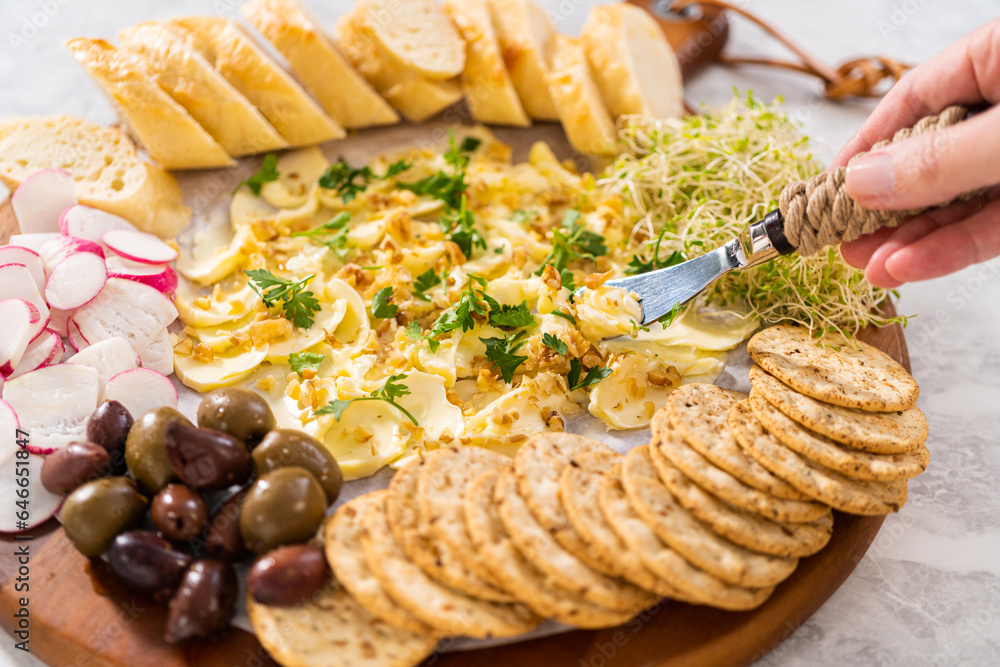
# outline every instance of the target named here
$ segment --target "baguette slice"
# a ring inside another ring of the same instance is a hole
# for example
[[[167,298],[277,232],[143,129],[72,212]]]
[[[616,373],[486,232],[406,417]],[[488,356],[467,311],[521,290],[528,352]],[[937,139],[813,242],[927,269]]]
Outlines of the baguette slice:
[[[526,112],[533,119],[554,121],[559,120],[559,114],[552,96],[544,82],[555,29],[546,12],[531,0],[488,0],[492,20],[496,31],[504,62]]]
[[[525,112],[504,64],[488,7],[485,0],[445,0],[445,9],[460,32],[466,44],[466,64],[460,80],[472,117],[476,120],[484,123],[525,127],[530,125],[530,120]]]
[[[462,39],[436,0],[356,0],[355,12],[357,21],[402,68],[411,70],[424,77],[435,79],[449,79],[459,75],[465,67],[466,49]]]
[[[170,174],[140,158],[133,143],[122,131],[67,116],[53,117],[12,118],[0,121],[0,181],[12,191],[32,174],[42,169],[59,168],[68,170],[74,177],[79,202],[126,218],[142,230],[167,238],[175,236],[190,223],[191,210],[183,204],[182,192],[176,180]]]
[[[580,40],[557,34],[553,42],[552,56],[547,82],[558,110],[563,126],[571,145],[578,151],[588,154],[601,155],[613,154],[617,137],[615,123],[603,101],[589,65]]]
[[[286,148],[287,144],[265,118],[196,51],[190,47],[164,23],[145,22],[138,25],[120,30],[118,35],[125,48],[142,59],[155,81],[202,125],[230,155],[237,157]]]
[[[166,169],[195,169],[229,166],[235,164],[228,153],[178,103],[159,87],[146,71],[144,64],[133,55],[119,50],[103,39],[75,38],[65,43],[76,59],[111,99],[135,135],[153,159]]]
[[[460,100],[463,96],[460,87],[454,82],[427,79],[398,65],[379,45],[373,38],[358,25],[353,12],[339,18],[336,28],[338,43],[354,66],[370,81],[383,96],[411,122],[417,123],[433,116]]]
[[[679,117],[684,114],[683,91],[680,68],[676,57],[663,32],[649,13],[635,5],[619,4],[592,7],[582,33],[584,47],[605,103],[614,116],[638,114],[654,118]]]
[[[345,132],[287,72],[235,23],[218,17],[194,16],[169,21],[167,25],[198,51],[228,82],[254,105],[292,147],[310,146],[345,137]]]
[[[391,107],[344,58],[321,28],[321,24],[314,20],[305,8],[295,0],[252,0],[240,7],[241,13],[275,48],[289,63],[291,67],[331,117],[343,126],[350,129],[398,123],[400,117]]]

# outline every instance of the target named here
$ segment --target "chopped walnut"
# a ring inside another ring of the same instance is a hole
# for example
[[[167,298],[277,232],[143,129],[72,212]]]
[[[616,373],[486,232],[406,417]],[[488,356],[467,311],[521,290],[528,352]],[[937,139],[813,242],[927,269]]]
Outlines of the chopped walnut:
[[[368,441],[372,437],[372,433],[361,425],[359,423],[355,428],[353,433],[354,437],[358,442],[363,443]]]
[[[458,245],[451,241],[445,241],[445,247],[452,265],[456,266],[460,266],[468,260]]]
[[[196,298],[194,302],[197,307],[203,310],[209,310],[211,307],[211,299],[208,295],[203,295]]]
[[[317,375],[317,371],[311,368],[307,368],[302,371],[302,375],[304,379],[309,380],[314,379]]]
[[[259,378],[256,382],[257,388],[263,391],[269,391],[275,388],[276,384],[276,380],[271,376],[264,376],[266,377]]]
[[[238,351],[246,347],[251,339],[250,335],[246,332],[241,330],[242,331],[237,331],[230,335],[229,339],[232,346]]]
[[[519,269],[523,268],[527,262],[528,256],[527,250],[522,246],[518,246],[513,249],[512,258],[512,264]]]
[[[199,361],[206,364],[214,361],[215,353],[213,348],[209,345],[205,343],[200,343],[194,347],[193,352],[194,357]]]
[[[562,286],[562,280],[560,275],[551,264],[546,264],[542,273],[542,280],[550,290],[559,290]]]
[[[646,376],[647,381],[653,386],[660,387],[676,384],[680,382],[680,376],[675,367],[671,366],[666,371],[659,369],[655,369],[648,372]]]
[[[293,328],[290,322],[283,318],[278,318],[274,319],[267,319],[253,323],[250,327],[249,335],[255,347],[256,346],[276,338],[291,335]]]
[[[603,284],[613,276],[614,272],[612,269],[603,273],[593,273],[588,275],[585,279],[584,284],[588,289],[595,290],[602,286]]]
[[[492,410],[489,416],[489,420],[493,423],[502,426],[508,426],[514,422],[513,416],[501,408],[497,407]]]
[[[177,343],[174,347],[174,352],[177,354],[187,356],[192,354],[194,346],[194,344],[191,338],[184,338]]]
[[[565,426],[564,421],[559,413],[555,410],[551,410],[545,418],[545,426],[551,431],[563,432]]]
[[[338,270],[335,276],[343,280],[353,287],[362,289],[367,287],[374,281],[374,277],[371,272],[365,270],[358,265],[350,262]]]

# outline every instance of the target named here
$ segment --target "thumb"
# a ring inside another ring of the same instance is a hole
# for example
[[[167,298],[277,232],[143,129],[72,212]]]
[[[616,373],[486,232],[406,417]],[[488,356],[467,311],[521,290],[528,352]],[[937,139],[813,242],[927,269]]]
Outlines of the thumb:
[[[848,194],[865,208],[901,210],[937,205],[950,200],[963,193],[1000,182],[1000,107],[993,107],[988,111],[956,125],[911,137],[876,150],[855,160],[848,165],[845,180]]]

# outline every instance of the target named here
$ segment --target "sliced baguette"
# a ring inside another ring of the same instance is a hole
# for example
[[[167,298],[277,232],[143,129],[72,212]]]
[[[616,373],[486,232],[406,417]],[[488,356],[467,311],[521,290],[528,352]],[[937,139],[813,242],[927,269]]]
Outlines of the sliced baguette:
[[[466,55],[465,46],[462,39],[436,0],[356,0],[355,14],[357,21],[401,67],[411,70],[424,77],[435,79],[450,79],[460,74],[464,70]]]
[[[350,61],[401,114],[412,122],[420,122],[437,114],[462,98],[461,88],[454,82],[428,79],[402,67],[391,59],[374,39],[356,23],[354,12],[342,16],[337,22],[336,31],[338,43]]]
[[[345,136],[345,132],[287,72],[235,23],[222,18],[206,16],[194,16],[169,21],[167,25],[198,51],[228,82],[254,105],[292,147],[315,145]]]
[[[679,117],[684,114],[683,89],[678,61],[662,30],[648,12],[634,5],[621,3],[592,7],[582,32],[584,48],[606,105],[614,116],[638,114],[654,118]]]
[[[125,218],[143,230],[167,238],[174,236],[190,223],[191,210],[183,204],[182,191],[173,176],[140,158],[133,143],[121,130],[66,116],[53,117],[12,118],[0,121],[0,179],[7,188],[14,190],[33,173],[42,169],[59,168],[68,170],[74,177],[78,202]]]
[[[492,20],[496,31],[504,62],[526,112],[532,119],[559,121],[559,115],[553,98],[545,84],[545,76],[555,29],[546,12],[531,0],[488,0]]]
[[[562,35],[556,35],[553,44],[551,59],[546,80],[558,110],[561,122],[573,148],[583,153],[597,155],[613,154],[616,141],[616,129],[614,121],[603,101],[589,65],[580,40]]]
[[[75,38],[65,43],[73,55],[110,98],[131,130],[153,159],[166,169],[193,169],[223,167],[234,164],[232,158],[188,112],[159,87],[147,72],[143,63],[134,55],[118,50],[104,39]]]
[[[530,120],[525,112],[505,66],[486,0],[445,0],[445,9],[464,39],[466,46],[465,68],[459,78],[472,116],[476,120],[484,123],[525,127],[530,125]]]
[[[289,62],[290,66],[329,115],[341,125],[351,129],[372,126],[392,124],[399,121],[399,116],[392,108],[343,57],[323,30],[320,23],[314,20],[305,8],[295,0],[252,0],[240,7],[241,13],[275,48]]]
[[[158,22],[146,22],[120,30],[118,36],[126,49],[141,58],[155,81],[199,122],[231,156],[237,157],[286,148],[288,144],[255,107],[218,73],[202,56],[166,25]]]

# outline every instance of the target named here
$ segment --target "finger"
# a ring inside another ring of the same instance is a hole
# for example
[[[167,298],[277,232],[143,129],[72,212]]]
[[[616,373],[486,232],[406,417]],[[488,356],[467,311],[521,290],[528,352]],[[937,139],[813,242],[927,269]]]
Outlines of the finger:
[[[852,266],[858,269],[865,269],[872,255],[894,232],[895,228],[882,228],[873,233],[861,237],[853,241],[842,243],[840,247],[842,257]]]
[[[869,283],[878,287],[893,288],[900,286],[904,281],[900,280],[886,269],[885,264],[886,260],[899,250],[940,228],[930,219],[925,217],[918,217],[893,230],[893,234],[878,248],[873,252],[865,269],[865,276]]]
[[[845,184],[848,193],[855,201],[868,208],[901,210],[929,206],[950,200],[963,193],[1000,182],[1000,105],[957,125],[914,136],[881,148],[854,161],[847,168]]]

